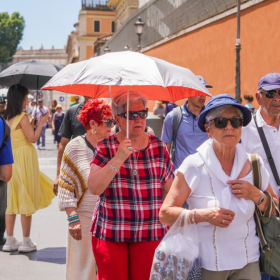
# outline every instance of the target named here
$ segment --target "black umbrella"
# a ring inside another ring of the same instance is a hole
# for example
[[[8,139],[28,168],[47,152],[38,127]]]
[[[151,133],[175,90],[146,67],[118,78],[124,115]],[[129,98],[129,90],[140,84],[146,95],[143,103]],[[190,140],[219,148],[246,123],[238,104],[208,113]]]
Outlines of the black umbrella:
[[[34,89],[38,90],[40,88],[45,84],[59,71],[63,68],[62,66],[43,61],[29,60],[31,61],[21,62],[12,65],[0,73],[0,85],[9,87],[15,84],[19,84],[29,89]]]

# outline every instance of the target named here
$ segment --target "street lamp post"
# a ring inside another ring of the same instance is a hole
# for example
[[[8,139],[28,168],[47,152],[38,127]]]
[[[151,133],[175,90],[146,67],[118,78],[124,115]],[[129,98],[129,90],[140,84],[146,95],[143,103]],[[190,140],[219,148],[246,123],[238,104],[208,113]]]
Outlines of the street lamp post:
[[[240,39],[240,0],[237,0],[237,35],[235,47],[236,51],[236,67],[235,86],[235,99],[239,102],[241,102],[240,89],[240,52],[241,48]]]
[[[143,29],[145,24],[142,20],[141,17],[138,17],[138,19],[134,24],[136,32],[136,33],[138,36],[138,50],[140,53],[141,47],[141,36],[143,32]]]
[[[107,45],[104,49],[104,54],[112,52],[111,51],[111,50]]]

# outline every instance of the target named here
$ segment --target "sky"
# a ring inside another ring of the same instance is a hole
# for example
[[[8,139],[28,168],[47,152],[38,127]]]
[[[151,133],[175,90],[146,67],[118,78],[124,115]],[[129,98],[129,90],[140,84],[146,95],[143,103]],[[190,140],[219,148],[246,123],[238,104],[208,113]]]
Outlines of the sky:
[[[75,29],[73,25],[78,21],[78,17],[81,6],[81,0],[0,0],[0,13],[7,12],[11,15],[14,12],[19,12],[21,16],[23,16],[25,20],[25,27],[23,37],[19,45],[25,49],[30,49],[31,45],[35,49],[40,49],[42,44],[45,49],[49,49],[54,45],[55,48],[60,49],[64,47],[67,43],[68,35]]]

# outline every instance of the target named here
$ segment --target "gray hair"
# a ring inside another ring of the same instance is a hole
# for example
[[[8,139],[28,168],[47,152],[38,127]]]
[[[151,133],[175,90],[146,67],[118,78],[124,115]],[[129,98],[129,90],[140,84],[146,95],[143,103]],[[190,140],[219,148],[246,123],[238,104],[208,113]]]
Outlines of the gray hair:
[[[127,101],[127,95],[128,91],[126,90],[121,90],[121,91],[117,93],[117,95],[113,98],[112,103],[112,110],[113,116],[115,116],[123,113],[126,111]],[[146,109],[147,101],[147,100],[146,96],[142,95],[140,92],[132,90],[129,90],[129,104],[132,104],[136,102],[141,101],[143,104]]]
[[[228,108],[232,108],[232,107],[236,109],[240,117],[243,117],[243,113],[242,112],[238,107],[231,105],[223,105],[225,106],[221,106],[213,109],[208,112],[205,118],[205,123],[209,123],[210,121],[211,120],[218,117],[221,114]]]

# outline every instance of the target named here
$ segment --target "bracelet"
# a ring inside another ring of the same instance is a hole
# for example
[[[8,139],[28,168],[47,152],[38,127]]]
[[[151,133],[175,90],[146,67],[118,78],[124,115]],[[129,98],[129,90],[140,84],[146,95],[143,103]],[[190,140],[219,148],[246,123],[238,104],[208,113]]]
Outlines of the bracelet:
[[[117,173],[118,171],[119,173],[119,169],[118,169],[112,165],[110,161],[108,162],[110,167],[113,171]]]
[[[255,203],[256,206],[257,204],[257,206],[261,204],[264,200],[264,194],[262,191],[262,195],[258,203]]]
[[[69,225],[75,222],[81,221],[79,220],[81,219],[77,219],[72,221],[71,222],[70,220]]]
[[[193,211],[191,220],[193,224],[198,224],[195,222],[195,218],[196,210],[198,209],[194,209]]]
[[[80,216],[77,214],[70,216],[67,218],[68,221],[74,218],[78,218]]]

